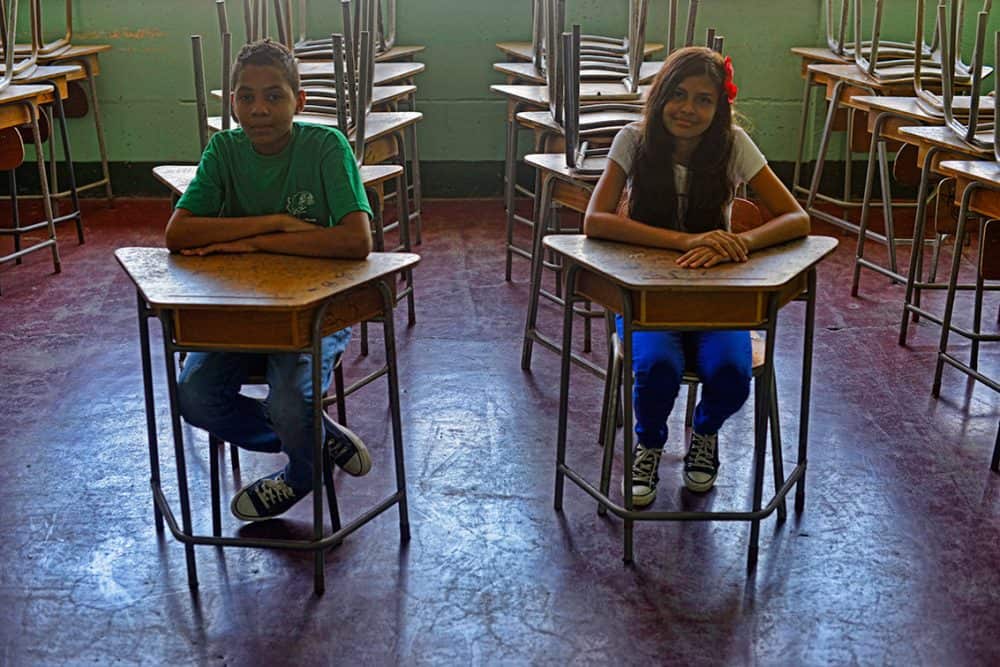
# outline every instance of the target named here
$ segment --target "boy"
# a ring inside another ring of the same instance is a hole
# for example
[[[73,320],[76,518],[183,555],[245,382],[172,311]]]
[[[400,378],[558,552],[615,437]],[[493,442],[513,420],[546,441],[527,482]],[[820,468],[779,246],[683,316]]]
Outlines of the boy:
[[[233,111],[242,128],[216,133],[206,148],[193,181],[178,202],[166,228],[165,241],[170,251],[190,255],[221,253],[268,252],[317,257],[364,259],[371,250],[370,209],[352,151],[344,135],[332,128],[292,122],[305,103],[294,58],[283,46],[267,40],[243,46],[232,69]],[[243,521],[265,520],[284,513],[312,490],[313,404],[310,355],[294,353],[272,354],[209,352],[188,354],[179,379],[179,405],[182,416],[191,424],[249,450],[287,453],[289,460],[285,468],[245,486],[233,497],[230,510]],[[325,435],[324,454],[351,475],[362,476],[371,469],[371,458],[360,438],[324,413]],[[335,361],[348,345],[351,329],[345,329],[322,339],[322,376],[325,390],[329,385]],[[263,371],[270,389],[268,398],[261,401],[238,394],[242,382],[255,371]]]

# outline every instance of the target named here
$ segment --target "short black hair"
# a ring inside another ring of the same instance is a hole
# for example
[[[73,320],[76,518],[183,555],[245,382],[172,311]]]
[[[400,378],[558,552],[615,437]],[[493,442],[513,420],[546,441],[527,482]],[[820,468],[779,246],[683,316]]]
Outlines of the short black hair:
[[[300,78],[295,57],[285,46],[269,39],[246,43],[237,54],[231,73],[231,86],[235,90],[244,67],[248,65],[276,67],[296,95],[300,88]]]

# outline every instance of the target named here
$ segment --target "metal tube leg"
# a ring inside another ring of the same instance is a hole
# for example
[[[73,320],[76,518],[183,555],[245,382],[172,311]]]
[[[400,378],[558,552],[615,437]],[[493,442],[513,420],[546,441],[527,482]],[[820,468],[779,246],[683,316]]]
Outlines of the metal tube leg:
[[[991,469],[995,472],[1000,472],[1000,425],[998,425],[998,430],[991,465]]]
[[[211,506],[212,514],[212,524],[213,536],[217,537],[221,536],[221,513],[219,455],[221,455],[220,446],[222,443],[214,436],[209,433],[208,444],[208,451],[210,467]]]
[[[767,442],[769,418],[771,409],[770,400],[773,394],[774,372],[773,365],[777,318],[777,297],[772,294],[769,298],[767,335],[764,370],[756,380],[757,393],[760,400],[755,405],[755,428],[753,512],[761,510],[763,493],[764,463]],[[750,542],[748,552],[747,568],[750,572],[756,566],[759,547],[760,519],[752,519],[751,524]]]
[[[803,356],[801,394],[799,418],[799,438],[797,460],[797,466],[807,466],[807,458],[809,415],[811,392],[811,384],[816,293],[817,280],[815,266],[807,274],[807,294],[803,341]],[[796,485],[795,509],[798,514],[804,510],[806,476],[804,471]]]
[[[82,223],[82,216],[75,174],[74,164],[71,154],[71,149],[64,107],[61,97],[55,93],[53,102],[59,121],[60,133],[63,146],[64,159],[67,167],[71,204],[75,213],[74,217],[79,244],[83,245],[85,241]]]
[[[512,260],[513,256],[512,247],[514,240],[514,233],[516,209],[516,171],[517,139],[518,131],[516,119],[512,118],[508,121],[506,137],[505,177],[506,181],[505,197],[506,213],[506,255],[505,280],[510,282],[512,274]]]
[[[88,60],[84,59],[81,63],[83,64],[86,74],[90,92],[91,102],[94,118],[96,134],[101,158],[102,170],[106,196],[109,203],[112,203],[113,197],[108,158],[96,86],[95,76],[93,72],[93,68]]]
[[[889,267],[891,272],[898,275],[897,257],[893,215],[892,211],[891,192],[887,152],[887,145],[885,141],[880,141],[878,147],[878,156],[880,168],[881,184],[883,207],[883,214],[889,257]]]
[[[859,222],[859,226],[851,291],[852,296],[857,297],[860,277],[861,264],[860,260],[864,257],[864,250],[871,207],[871,202],[877,153],[879,144],[878,138],[881,129],[883,116],[880,116],[873,129],[868,157],[865,186]]]
[[[771,385],[771,400],[769,413],[771,441],[771,450],[775,493],[779,491],[785,480],[783,461],[783,451],[781,437],[776,378]],[[777,513],[778,522],[784,522],[787,516],[787,506],[783,497],[778,506]]]
[[[17,193],[16,171],[13,169],[8,172],[13,229],[17,231],[20,227],[20,219],[18,206]],[[14,251],[18,253],[21,249],[21,240],[19,232],[12,235]],[[15,259],[15,264],[18,265],[22,263],[22,259],[20,256]]]
[[[312,473],[313,539],[317,541],[322,540],[324,531],[323,512],[323,496],[324,468],[328,467],[324,460],[324,436],[322,396],[322,341],[321,324],[326,307],[321,307],[314,319],[311,340],[311,378],[313,402],[312,413],[314,436],[312,456]],[[314,591],[317,596],[325,591],[325,551],[317,549],[313,554],[314,560]],[[331,484],[327,488],[328,498],[335,497],[331,474],[330,479]],[[334,516],[334,506],[330,507],[332,519]]]
[[[977,335],[971,339],[970,367],[974,370],[978,370],[978,361],[980,342],[978,335],[981,330],[984,288],[984,280],[981,272],[978,267],[982,266],[983,241],[984,237],[985,219],[981,219],[979,227],[979,247],[980,261],[977,261],[977,268],[976,286],[974,298],[974,307],[973,326],[972,331]],[[960,252],[960,250],[957,246],[955,251]]]
[[[807,72],[804,80],[804,84],[802,100],[802,106],[797,143],[796,157],[793,169],[793,194],[799,187],[802,168],[805,143],[807,128],[809,121],[809,111],[812,87],[812,74]]]
[[[914,241],[907,276],[903,310],[898,343],[905,346],[908,330],[909,312],[906,306],[914,302],[915,294],[919,296],[919,289],[915,288],[915,283],[921,280],[921,260],[923,252],[922,240],[925,232],[927,212],[927,203],[931,167],[934,157],[937,152],[936,148],[931,148],[928,152],[921,171],[921,178],[918,190],[917,208],[915,215],[913,237]]]
[[[163,328],[164,350],[172,428],[183,528],[185,534],[193,535],[185,456],[180,415],[178,409],[177,382],[174,355],[172,347],[172,325],[164,318],[161,322]],[[193,544],[184,544],[189,587],[195,590],[198,586],[197,572]]]
[[[156,427],[151,358],[148,321],[149,314],[142,296],[137,290],[138,321],[139,325],[141,361],[143,381],[147,434],[147,440],[150,462],[150,484],[152,490],[160,487],[160,476],[157,431]],[[162,534],[164,526],[163,517],[154,497],[153,502],[154,515],[157,532]]]
[[[401,137],[396,137],[401,153],[401,160],[404,170],[396,181],[396,185],[398,196],[398,213],[400,241],[404,251],[408,252],[412,249],[410,219],[410,202],[408,190],[406,186],[405,169],[405,140]],[[415,298],[413,276],[413,271],[411,267],[404,272],[404,277],[407,291],[407,303],[408,327],[416,324],[415,305]]]
[[[634,413],[632,390],[634,380],[632,369],[633,350],[632,345],[632,319],[631,304],[627,295],[623,294],[624,299],[623,320],[622,400],[623,404],[623,486],[625,508],[631,511],[635,508],[632,494],[633,480],[632,471],[633,465],[633,435]],[[634,561],[633,541],[634,520],[626,518],[623,523],[623,539],[624,549],[623,562],[631,565]]]
[[[399,498],[400,539],[405,542],[410,539],[406,490],[404,455],[399,394],[397,362],[396,358],[394,325],[391,315],[393,300],[392,294],[387,285],[381,281],[379,288],[382,294],[384,306],[388,310],[384,318],[384,333],[389,399],[393,432],[393,442],[397,491]]]
[[[932,386],[932,396],[939,397],[942,372],[944,362],[942,356],[947,350],[947,344],[951,327],[951,322],[962,254],[961,250],[965,235],[966,226],[964,222],[968,214],[971,196],[980,186],[974,182],[967,186],[963,194],[955,240],[955,246],[953,254],[952,268],[948,285],[944,316],[942,322],[941,333],[935,370]]]
[[[610,355],[606,380],[605,411],[602,435],[603,453],[600,492],[606,496],[610,494],[610,482],[613,460],[613,450],[615,441],[616,429],[614,422],[615,416],[619,408],[618,399],[622,377],[621,358],[612,351]],[[607,512],[607,507],[599,503],[597,511],[598,515],[604,516]]]
[[[415,220],[414,233],[414,243],[419,246],[422,242],[422,200],[420,166],[417,137],[417,132],[416,123],[409,127],[411,146],[411,150],[410,154],[412,175],[412,186],[413,190],[411,220]]]
[[[818,192],[828,146],[844,83],[843,81],[838,81],[835,85],[828,107],[828,111],[823,134],[821,139],[816,162],[806,204],[807,211],[813,207]]]
[[[543,250],[542,241],[545,235],[546,229],[544,217],[551,199],[554,182],[553,178],[549,177],[543,179],[541,187],[536,189],[536,199],[541,199],[535,207],[536,213],[533,235],[531,266],[531,286],[529,296],[529,303],[522,347],[522,355],[521,364],[522,370],[530,370],[533,345],[533,337],[537,323],[537,317],[541,288],[543,257]]]
[[[61,273],[61,261],[59,256],[54,219],[49,187],[47,181],[44,157],[38,120],[39,116],[39,108],[33,102],[27,105],[31,115],[33,139],[36,147],[36,160],[40,183],[41,195],[44,212],[46,217],[54,268],[54,273]]]
[[[561,359],[558,428],[557,426],[556,464],[554,491],[554,510],[562,511],[565,475],[561,467],[565,465],[570,374],[570,359],[571,349],[574,299],[568,295],[564,302]],[[574,266],[569,269],[567,276],[567,292],[570,296],[574,291],[574,286],[578,269]],[[536,253],[534,261],[540,256]]]

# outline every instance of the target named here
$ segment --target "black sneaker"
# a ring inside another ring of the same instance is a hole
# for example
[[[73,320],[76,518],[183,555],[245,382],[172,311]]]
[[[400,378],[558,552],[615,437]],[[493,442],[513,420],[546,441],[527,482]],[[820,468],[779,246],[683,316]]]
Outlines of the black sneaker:
[[[371,470],[372,462],[369,452],[360,438],[348,428],[337,423],[324,412],[323,414],[327,435],[325,446],[327,455],[333,463],[352,476],[364,476]]]
[[[704,435],[692,431],[690,447],[684,461],[683,479],[686,487],[692,492],[706,492],[713,487],[718,473],[719,461],[717,448],[718,440],[718,434]]]
[[[264,477],[241,489],[233,498],[231,502],[231,510],[234,516],[243,521],[259,521],[269,519],[285,513],[308,493],[297,494],[292,487],[285,482],[283,470]]]
[[[662,453],[662,449],[645,448],[640,444],[636,444],[634,451],[634,457],[632,471],[632,495],[634,507],[645,507],[652,503],[656,496],[656,488],[658,481],[658,466]],[[621,493],[625,494],[623,478]]]

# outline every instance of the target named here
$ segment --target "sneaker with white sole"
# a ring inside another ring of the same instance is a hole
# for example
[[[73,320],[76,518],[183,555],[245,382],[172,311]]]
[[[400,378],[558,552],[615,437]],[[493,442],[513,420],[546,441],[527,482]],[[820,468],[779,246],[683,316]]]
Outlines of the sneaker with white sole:
[[[718,450],[718,434],[703,435],[692,431],[690,447],[684,461],[683,479],[686,487],[693,492],[706,492],[712,488],[717,477],[719,465]]]
[[[634,451],[634,456],[632,470],[632,490],[633,506],[638,507],[645,507],[652,503],[656,496],[656,488],[658,481],[658,467],[662,453],[662,449],[646,448],[640,444],[636,444]],[[625,491],[623,478],[622,485],[622,492],[624,496]]]
[[[372,460],[369,452],[361,439],[354,433],[346,427],[336,422],[324,412],[323,414],[326,430],[325,451],[331,462],[339,467],[352,476],[364,476],[371,470]]]
[[[234,516],[243,521],[261,521],[276,517],[286,512],[309,492],[297,494],[285,481],[283,470],[262,478],[242,488],[233,498],[231,502],[231,510]]]

